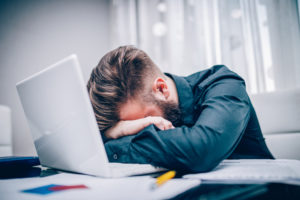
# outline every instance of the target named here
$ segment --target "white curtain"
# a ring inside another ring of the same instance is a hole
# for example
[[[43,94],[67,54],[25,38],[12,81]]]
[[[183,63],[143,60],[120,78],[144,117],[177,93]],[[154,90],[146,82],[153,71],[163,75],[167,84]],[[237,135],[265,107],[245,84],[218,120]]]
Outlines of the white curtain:
[[[111,34],[112,48],[127,44],[132,44],[146,51],[159,67],[164,71],[180,75],[187,75],[197,71],[202,70],[217,64],[224,64],[244,78],[249,92],[254,93],[286,89],[300,87],[300,42],[299,9],[297,0],[174,0],[113,0],[111,4]]]

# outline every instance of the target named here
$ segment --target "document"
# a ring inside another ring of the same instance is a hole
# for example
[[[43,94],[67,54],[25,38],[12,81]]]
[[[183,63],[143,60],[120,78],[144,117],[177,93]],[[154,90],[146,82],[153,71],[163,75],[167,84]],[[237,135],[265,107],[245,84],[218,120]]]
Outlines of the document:
[[[70,173],[62,173],[45,177],[0,180],[0,200],[12,199],[16,199],[20,200],[25,199],[30,199],[32,200],[39,199],[98,199],[166,199],[171,198],[192,188],[199,185],[201,181],[196,179],[172,179],[154,190],[151,186],[155,183],[156,179],[149,176],[141,176],[121,178],[114,178],[110,179]]]
[[[219,164],[216,168],[209,172],[204,173],[192,174],[185,175],[184,178],[193,179],[198,179],[209,182],[215,182],[238,183],[260,183],[265,182],[288,183],[293,184],[300,185],[300,161],[296,160],[278,159],[274,160],[266,159],[241,159],[237,160],[225,160]]]

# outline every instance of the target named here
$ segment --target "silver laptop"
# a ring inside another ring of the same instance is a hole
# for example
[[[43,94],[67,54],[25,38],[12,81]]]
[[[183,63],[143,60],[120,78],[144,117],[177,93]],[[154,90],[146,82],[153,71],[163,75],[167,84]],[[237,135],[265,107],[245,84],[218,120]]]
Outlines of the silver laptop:
[[[57,63],[31,76],[17,84],[17,89],[34,141],[35,147],[41,163],[44,166],[74,172],[104,177],[119,177],[157,172],[164,170],[147,164],[131,164],[109,163],[102,139],[100,135],[92,107],[84,81],[77,57],[76,55],[72,55]]]

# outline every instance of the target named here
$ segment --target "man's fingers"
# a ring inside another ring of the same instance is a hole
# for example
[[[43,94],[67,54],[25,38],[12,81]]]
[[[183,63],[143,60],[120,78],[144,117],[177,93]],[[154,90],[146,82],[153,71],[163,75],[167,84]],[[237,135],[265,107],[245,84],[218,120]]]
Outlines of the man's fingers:
[[[171,129],[173,125],[172,124],[171,122],[167,120],[162,118],[163,119],[159,122],[162,124],[163,128],[163,129],[160,130],[166,130]]]
[[[155,123],[153,124],[161,130],[164,130],[164,125],[161,123]]]
[[[152,124],[153,124],[158,128],[161,130],[166,130],[174,128],[174,127],[171,122],[163,118],[163,117],[154,116],[152,117],[148,117],[148,119],[150,119]]]

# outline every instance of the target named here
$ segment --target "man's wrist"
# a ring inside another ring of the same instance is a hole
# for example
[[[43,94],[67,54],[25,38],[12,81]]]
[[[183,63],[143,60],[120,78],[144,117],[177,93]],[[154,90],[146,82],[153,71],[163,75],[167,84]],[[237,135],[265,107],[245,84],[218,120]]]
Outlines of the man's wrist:
[[[145,119],[145,123],[143,125],[143,129],[152,124],[152,118],[154,117],[150,116],[145,117],[147,118],[143,118]]]

